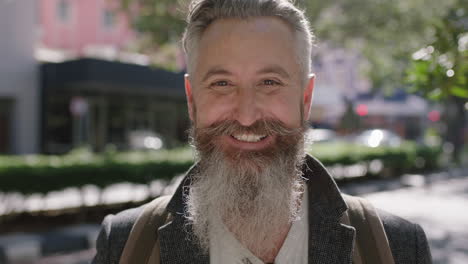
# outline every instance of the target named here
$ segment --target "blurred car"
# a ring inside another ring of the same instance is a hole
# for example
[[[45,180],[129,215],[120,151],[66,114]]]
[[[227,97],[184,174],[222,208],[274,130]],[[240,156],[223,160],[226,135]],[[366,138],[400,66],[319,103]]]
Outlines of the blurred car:
[[[162,138],[156,133],[152,131],[148,130],[134,130],[136,131],[131,131],[128,136],[128,138],[129,148],[133,150],[156,150],[160,149],[164,147],[164,143]]]
[[[366,130],[362,132],[355,137],[354,142],[371,147],[390,146],[394,147],[398,146],[402,143],[403,139],[398,135],[391,131],[384,129],[369,129],[371,130]]]
[[[317,142],[326,142],[336,140],[338,139],[336,132],[330,129],[313,128],[309,128],[306,132],[306,142],[312,143]]]

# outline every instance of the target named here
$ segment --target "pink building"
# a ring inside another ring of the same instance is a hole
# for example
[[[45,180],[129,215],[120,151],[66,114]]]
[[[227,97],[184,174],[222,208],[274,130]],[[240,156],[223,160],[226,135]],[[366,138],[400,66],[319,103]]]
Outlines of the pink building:
[[[40,0],[38,8],[39,14],[38,22],[40,26],[39,42],[40,46],[47,48],[68,51],[76,55],[82,55],[86,53],[86,49],[98,47],[119,50],[130,42],[135,39],[135,32],[130,28],[129,21],[125,15],[118,11],[118,0]]]

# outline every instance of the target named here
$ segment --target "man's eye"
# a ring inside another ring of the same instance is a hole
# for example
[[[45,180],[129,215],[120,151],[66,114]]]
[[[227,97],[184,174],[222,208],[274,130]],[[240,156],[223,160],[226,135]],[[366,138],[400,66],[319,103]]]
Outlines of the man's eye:
[[[269,80],[264,80],[263,83],[264,85],[271,86],[279,85],[280,83],[274,80],[267,79]]]
[[[211,86],[220,87],[224,86],[228,86],[230,84],[226,81],[217,81],[213,83],[212,82]]]

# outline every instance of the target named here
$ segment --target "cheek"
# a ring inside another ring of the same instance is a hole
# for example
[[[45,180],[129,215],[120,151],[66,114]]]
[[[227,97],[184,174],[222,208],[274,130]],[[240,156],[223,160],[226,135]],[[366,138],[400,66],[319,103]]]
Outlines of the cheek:
[[[287,96],[283,95],[284,96],[279,96],[275,98],[268,103],[268,108],[274,117],[278,119],[284,123],[289,126],[294,127],[302,123],[302,100],[297,96],[290,96],[292,95]]]
[[[233,106],[232,105],[233,100],[228,100],[221,98],[216,98],[212,96],[201,96],[196,98],[194,104],[196,111],[195,119],[199,127],[207,127],[218,121],[228,118]]]

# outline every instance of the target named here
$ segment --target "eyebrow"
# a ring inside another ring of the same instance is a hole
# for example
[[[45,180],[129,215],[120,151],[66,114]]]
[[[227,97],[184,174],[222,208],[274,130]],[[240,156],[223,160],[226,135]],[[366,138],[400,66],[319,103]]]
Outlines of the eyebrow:
[[[290,76],[289,73],[282,67],[280,65],[272,64],[274,65],[269,65],[257,71],[257,74],[267,74],[272,73],[277,74],[283,77],[284,78],[288,78],[289,80]],[[214,66],[206,73],[202,79],[202,82],[204,82],[211,77],[215,75],[233,75],[233,73],[225,69],[220,66]]]

